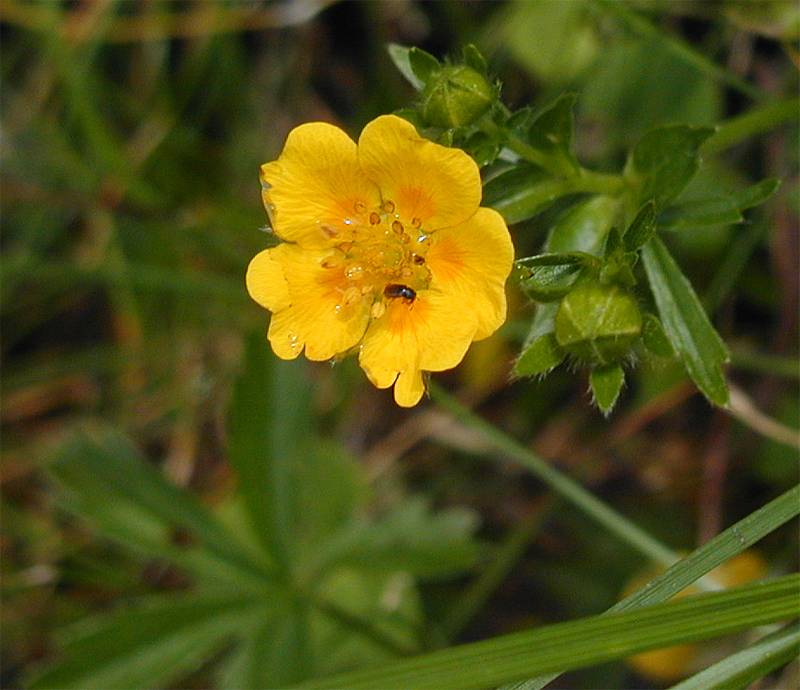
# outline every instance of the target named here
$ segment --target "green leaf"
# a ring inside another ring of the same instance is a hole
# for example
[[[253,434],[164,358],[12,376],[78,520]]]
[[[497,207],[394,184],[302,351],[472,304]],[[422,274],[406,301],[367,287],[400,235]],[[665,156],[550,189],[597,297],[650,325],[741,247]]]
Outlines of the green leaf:
[[[411,64],[410,57],[410,48],[393,43],[387,44],[387,50],[391,59],[395,66],[416,90],[422,90],[426,84],[417,76]]]
[[[377,521],[359,520],[344,528],[320,547],[315,568],[326,568],[335,563],[339,565],[346,564],[376,572],[404,571],[425,578],[456,574],[471,566],[477,557],[477,544],[470,538],[477,524],[474,514],[468,511],[455,509],[433,512],[427,502],[418,498],[410,498]]]
[[[583,270],[583,266],[576,264],[562,264],[564,265],[534,266],[528,276],[521,280],[520,284],[525,293],[533,299],[540,302],[550,302],[558,300],[565,296],[572,288]]]
[[[224,662],[218,674],[221,687],[230,690],[239,690],[247,688],[277,688],[299,682],[314,675],[313,660],[309,647],[308,610],[298,602],[285,602],[284,606],[274,611],[267,611],[259,620],[242,632],[236,648]]]
[[[747,688],[755,681],[763,677],[797,657],[800,652],[800,623],[796,623],[765,637],[749,647],[730,656],[671,688],[671,690],[732,690],[736,688]]]
[[[723,366],[729,359],[728,349],[711,324],[690,283],[680,270],[666,247],[656,236],[642,249],[642,257],[652,292],[656,302],[662,324],[673,346],[685,365],[688,373],[709,401],[720,406],[727,405],[729,396]]]
[[[33,679],[28,686],[33,689],[56,688],[83,690],[118,688],[154,687],[174,682],[203,663],[232,637],[235,631],[252,623],[257,614],[253,601],[236,595],[220,597],[172,594],[158,597],[135,606],[123,607],[92,620],[82,622],[63,646],[63,659]]]
[[[438,60],[431,54],[417,47],[412,47],[408,52],[408,62],[413,73],[423,85],[428,82],[432,75],[439,70],[441,66]]]
[[[549,252],[529,257],[523,258],[516,260],[516,264],[523,264],[529,266],[552,266],[575,265],[590,265],[595,266],[599,265],[597,258],[593,255],[583,252]]]
[[[230,461],[239,478],[239,488],[256,535],[267,550],[280,565],[287,567],[293,547],[298,516],[296,503],[297,487],[297,468],[304,460],[305,445],[313,436],[311,428],[310,386],[298,364],[286,362],[275,358],[261,334],[247,338],[242,370],[235,384],[230,411],[229,452]]]
[[[652,649],[713,638],[800,615],[800,601],[797,596],[800,575],[790,575],[775,580],[723,592],[700,595],[636,610],[586,618],[455,647],[370,669],[312,681],[299,686],[308,690],[345,687],[351,690],[379,688],[388,690],[412,687],[416,690],[476,690],[554,670],[587,667]]]
[[[796,486],[727,529],[687,556],[673,565],[665,572],[609,609],[608,613],[630,610],[666,601],[683,590],[726,561],[742,552],[770,533],[800,514],[800,486]],[[524,690],[541,690],[556,678],[557,674],[531,679],[525,683]]]
[[[565,351],[560,348],[553,333],[548,333],[537,338],[522,351],[514,366],[514,375],[519,376],[533,376],[546,374],[562,362],[566,355]]]
[[[709,128],[698,128],[681,125],[671,125],[652,130],[643,136],[630,155],[624,172],[629,182],[638,192],[638,199],[642,203],[652,199],[658,209],[662,208],[682,191],[696,172],[699,164],[699,150],[704,141],[715,131]]]
[[[556,222],[551,230],[546,243],[546,251],[554,253],[573,252],[583,252],[599,256],[619,210],[619,201],[613,197],[598,195],[577,203],[565,212]]]
[[[567,172],[574,172],[578,170],[579,166],[572,149],[574,122],[573,111],[577,98],[577,94],[567,93],[562,95],[551,104],[546,107],[535,119],[527,133],[527,140],[530,145],[549,154],[556,154]]]
[[[656,219],[655,206],[653,202],[649,201],[642,207],[634,220],[624,234],[624,245],[627,251],[634,251],[646,244],[656,231]]]
[[[540,168],[532,165],[521,164],[498,175],[485,184],[482,203],[493,208],[502,214],[507,223],[512,224],[531,218],[552,201],[551,194],[553,181],[547,173]]]
[[[495,161],[501,148],[499,143],[493,138],[481,131],[475,131],[467,140],[462,147],[475,161],[480,168],[490,164]]]
[[[625,380],[624,372],[621,366],[617,364],[592,369],[590,376],[590,384],[595,402],[602,413],[606,416],[610,413],[615,405]]]
[[[156,554],[181,560],[181,564],[197,566],[213,578],[216,565],[190,549],[183,551],[170,545],[170,538],[176,530],[187,530],[195,541],[217,560],[230,566],[236,571],[256,583],[263,583],[271,574],[266,562],[252,558],[242,543],[191,495],[166,481],[157,470],[145,462],[128,440],[117,434],[108,432],[95,439],[79,436],[66,443],[49,467],[50,472],[64,490],[68,505],[73,511],[92,521],[109,536],[148,555]]]
[[[675,356],[675,352],[666,334],[660,321],[653,314],[645,313],[643,319],[642,340],[646,348],[651,352],[659,357],[670,358]]]
[[[486,75],[488,70],[488,66],[485,58],[484,57],[475,45],[470,43],[463,48],[463,57],[464,63],[471,67],[482,74]]]
[[[723,197],[700,199],[673,206],[665,210],[661,215],[659,219],[665,229],[675,230],[699,227],[739,223],[745,220],[742,211],[762,204],[776,192],[780,185],[780,180],[769,178],[740,192],[727,195]]]

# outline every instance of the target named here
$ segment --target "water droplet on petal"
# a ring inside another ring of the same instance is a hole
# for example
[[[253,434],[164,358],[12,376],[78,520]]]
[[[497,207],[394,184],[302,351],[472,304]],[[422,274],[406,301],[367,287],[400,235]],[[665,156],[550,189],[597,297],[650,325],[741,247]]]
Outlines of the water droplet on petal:
[[[348,267],[345,271],[346,277],[350,280],[356,280],[362,276],[364,271],[363,267],[359,264],[355,264]]]
[[[418,243],[422,243],[426,242],[429,238],[429,236],[423,233],[418,236],[417,241]]]

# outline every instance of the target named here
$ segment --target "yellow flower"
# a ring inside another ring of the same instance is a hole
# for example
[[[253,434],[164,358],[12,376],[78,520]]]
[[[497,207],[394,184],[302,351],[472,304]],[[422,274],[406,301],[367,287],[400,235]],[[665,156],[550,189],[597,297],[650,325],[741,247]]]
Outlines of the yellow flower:
[[[415,406],[424,392],[423,372],[447,370],[459,364],[472,341],[488,337],[504,322],[506,310],[504,284],[513,263],[513,248],[505,222],[496,211],[480,207],[481,183],[476,163],[463,151],[438,145],[420,137],[410,123],[393,115],[378,117],[364,128],[357,145],[341,129],[326,123],[307,123],[292,130],[279,159],[261,167],[262,195],[275,233],[284,242],[255,256],[248,268],[246,282],[251,298],[273,313],[267,334],[275,354],[284,359],[295,359],[304,348],[308,360],[325,360],[358,350],[359,363],[373,384],[381,389],[394,385],[394,397],[399,406]]]

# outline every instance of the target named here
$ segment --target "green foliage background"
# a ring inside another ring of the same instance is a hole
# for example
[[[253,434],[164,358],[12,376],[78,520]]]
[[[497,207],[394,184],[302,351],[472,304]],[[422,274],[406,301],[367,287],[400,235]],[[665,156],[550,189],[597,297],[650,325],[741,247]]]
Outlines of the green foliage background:
[[[737,418],[707,404],[672,354],[657,324],[645,321],[645,339],[665,356],[638,354],[635,373],[596,368],[590,377],[596,403],[615,412],[607,420],[594,409],[587,372],[562,365],[547,376],[510,381],[511,374],[542,374],[565,358],[544,328],[549,303],[534,309],[529,296],[559,295],[574,266],[599,250],[573,243],[576,226],[604,223],[603,197],[566,194],[552,202],[536,166],[484,170],[485,201],[507,215],[519,257],[559,253],[565,263],[539,258],[535,279],[521,271],[509,281],[510,320],[494,338],[475,346],[458,370],[438,377],[433,399],[410,411],[398,410],[386,392],[373,390],[351,360],[332,367],[276,360],[264,339],[265,315],[246,295],[243,277],[248,260],[267,243],[257,166],[279,154],[286,133],[299,122],[326,119],[355,135],[370,118],[418,103],[418,95],[395,66],[386,45],[412,45],[458,61],[464,44],[478,45],[502,87],[502,99],[526,128],[540,112],[575,113],[575,135],[557,130],[532,146],[573,145],[557,165],[617,173],[643,135],[661,125],[722,128],[706,142],[699,171],[654,225],[645,215],[624,236],[627,251],[648,243],[636,276],[647,276],[666,331],[671,330],[660,300],[697,334],[706,332],[693,297],[670,266],[674,256],[731,352],[730,366],[695,356],[712,400],[724,376],[760,410],[789,428],[798,428],[798,10],[793,2],[353,2],[7,2],[0,5],[2,154],[2,681],[5,687],[284,687],[303,682],[344,687],[492,687],[570,668],[560,687],[662,687],[617,660],[643,649],[723,634],[683,676],[724,659],[686,687],[739,686],[768,673],[771,688],[797,683],[797,628],[781,629],[754,645],[753,626],[796,618],[796,580],[797,448],[746,412]],[[755,542],[771,579],[764,585],[683,604],[659,604]],[[619,618],[600,616],[650,560],[668,566],[679,552],[691,552],[647,591],[617,606]],[[492,158],[492,137],[461,142],[477,157]],[[631,175],[663,160],[639,147]],[[770,194],[769,177],[784,181],[766,205],[752,209]],[[666,203],[669,189],[642,191]]]

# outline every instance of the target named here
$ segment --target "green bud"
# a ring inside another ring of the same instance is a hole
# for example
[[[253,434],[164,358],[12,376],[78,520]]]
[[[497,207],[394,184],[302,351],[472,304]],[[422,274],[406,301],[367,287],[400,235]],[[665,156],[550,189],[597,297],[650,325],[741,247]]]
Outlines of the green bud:
[[[473,68],[465,65],[449,65],[441,68],[438,72],[431,75],[422,94],[421,107],[423,116],[430,125],[445,128],[455,128],[471,124],[486,112],[495,98],[495,91],[485,77]]]
[[[579,286],[564,297],[559,306],[555,321],[555,333],[558,344],[576,359],[588,364],[603,366],[623,360],[642,332],[642,316],[635,298],[617,285],[606,285],[588,283]]]

